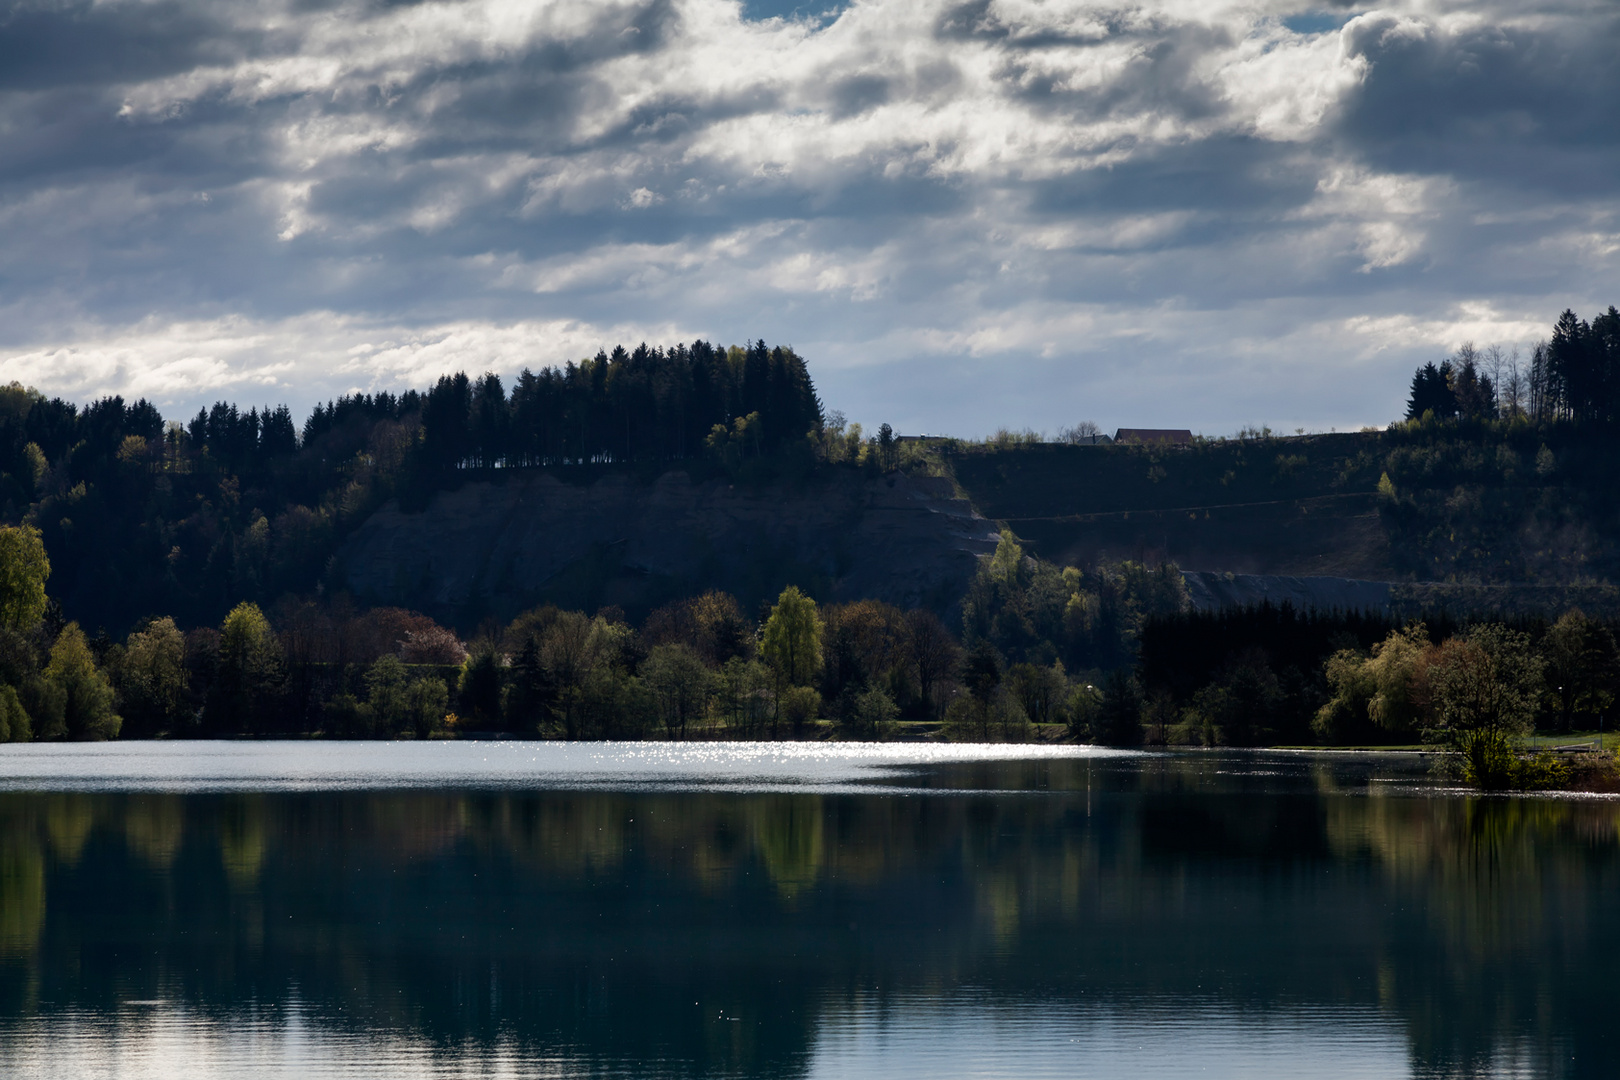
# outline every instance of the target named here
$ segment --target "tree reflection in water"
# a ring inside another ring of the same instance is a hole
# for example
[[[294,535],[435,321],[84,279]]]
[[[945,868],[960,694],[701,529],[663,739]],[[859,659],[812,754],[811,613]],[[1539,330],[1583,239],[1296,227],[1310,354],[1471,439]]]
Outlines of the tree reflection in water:
[[[1489,1075],[1511,1058],[1532,1075],[1620,1075],[1607,998],[1620,949],[1620,805],[1612,801],[1466,798],[1344,759],[1200,756],[963,765],[920,771],[908,787],[864,794],[667,792],[415,792],[221,795],[0,794],[0,1029],[70,1014],[119,1018],[121,1001],[166,999],[227,1024],[295,1004],[320,1026],[418,1039],[451,1060],[513,1046],[576,1071],[632,1070],[659,1075],[802,1075],[822,1029],[840,1017],[975,997],[992,1010],[1084,1008],[1254,1015],[1301,1010],[1326,1018],[1378,1012],[1403,1032],[1415,1075]]]

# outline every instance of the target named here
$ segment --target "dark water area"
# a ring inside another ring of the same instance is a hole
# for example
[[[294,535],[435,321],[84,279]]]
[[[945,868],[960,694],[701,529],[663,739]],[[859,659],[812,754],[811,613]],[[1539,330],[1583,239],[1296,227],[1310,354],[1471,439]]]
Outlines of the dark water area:
[[[647,1077],[1046,1076],[1620,1077],[1614,998],[1620,958],[1620,801],[1591,799],[1484,799],[1440,788],[1418,758],[1287,754],[1109,755],[1054,751],[1031,761],[902,752],[667,750],[549,751],[520,768],[525,750],[419,748],[408,753],[460,753],[470,764],[427,773],[381,757],[372,777],[361,763],[377,748],[231,746],[229,767],[184,768],[214,751],[167,748],[167,763],[56,747],[0,756],[0,1071],[6,1077],[603,1076]]]

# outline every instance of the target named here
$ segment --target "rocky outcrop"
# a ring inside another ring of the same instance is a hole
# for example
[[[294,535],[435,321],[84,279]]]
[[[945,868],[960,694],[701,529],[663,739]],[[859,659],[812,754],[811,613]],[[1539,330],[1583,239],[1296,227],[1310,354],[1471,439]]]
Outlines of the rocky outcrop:
[[[638,614],[667,601],[713,588],[730,591],[751,608],[792,582],[834,601],[870,598],[945,611],[963,595],[980,555],[994,549],[996,530],[953,493],[949,481],[899,475],[873,479],[848,471],[824,473],[802,483],[731,484],[719,479],[694,482],[685,472],[670,472],[649,483],[619,474],[575,485],[548,473],[523,471],[496,482],[473,482],[437,495],[423,512],[407,513],[390,503],[359,528],[340,553],[338,571],[348,588],[363,600],[419,607],[463,624],[490,615],[503,618],[542,601],[589,609],[612,604]]]

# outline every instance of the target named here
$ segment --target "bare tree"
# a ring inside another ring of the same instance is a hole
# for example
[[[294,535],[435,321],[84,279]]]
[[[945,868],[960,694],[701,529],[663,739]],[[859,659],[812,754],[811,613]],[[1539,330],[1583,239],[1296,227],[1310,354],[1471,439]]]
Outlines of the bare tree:
[[[1095,444],[1099,441],[1100,430],[1097,424],[1089,420],[1083,420],[1072,427],[1060,428],[1058,434],[1060,442],[1072,445]]]
[[[932,717],[938,715],[945,685],[959,662],[959,650],[954,640],[939,618],[927,609],[917,609],[907,614],[908,644],[918,680],[920,695]]]
[[[1497,385],[1500,413],[1505,419],[1513,419],[1523,415],[1526,410],[1526,375],[1522,368],[1519,349],[1516,345],[1507,356]]]
[[[1501,416],[1503,376],[1507,361],[1505,352],[1500,344],[1492,343],[1479,352],[1477,362],[1482,373],[1489,378],[1498,412]]]

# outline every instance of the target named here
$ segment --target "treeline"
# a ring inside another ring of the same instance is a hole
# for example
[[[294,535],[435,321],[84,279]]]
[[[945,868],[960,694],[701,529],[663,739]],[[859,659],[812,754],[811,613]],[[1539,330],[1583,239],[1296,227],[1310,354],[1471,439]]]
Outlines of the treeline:
[[[473,469],[686,462],[686,468],[756,478],[814,466],[818,462],[852,462],[874,469],[895,466],[897,445],[887,428],[869,439],[836,415],[827,421],[804,360],[788,347],[717,347],[700,340],[687,345],[612,350],[573,364],[518,374],[509,392],[499,375],[448,375],[424,392],[353,394],[316,406],[300,426],[287,406],[247,407],[220,401],[183,423],[167,421],[150,402],[109,397],[82,407],[15,384],[0,388],[0,524],[28,522],[41,529],[54,566],[53,593],[82,624],[121,631],[154,612],[168,613],[185,625],[216,623],[241,599],[267,606],[286,594],[302,595],[340,583],[324,581],[334,553],[351,529],[391,497],[417,506]]]
[[[1168,745],[1392,745],[1428,743],[1450,751],[1464,780],[1487,788],[1564,786],[1569,769],[1524,752],[1523,738],[1537,730],[1561,735],[1604,728],[1620,695],[1620,651],[1616,624],[1570,609],[1556,619],[1470,620],[1439,612],[1407,623],[1378,613],[1301,611],[1263,604],[1256,608],[1156,616],[1144,626],[1138,674],[1130,688],[1147,742]],[[1611,757],[1579,758],[1601,768],[1601,784],[1615,783]]]
[[[171,617],[145,619],[121,640],[87,635],[46,598],[50,562],[37,529],[0,528],[0,695],[8,740],[318,734],[339,737],[426,737],[471,731],[565,738],[800,738],[819,733],[866,739],[892,738],[902,722],[925,723],[928,731],[959,739],[1025,740],[1039,725],[1064,725],[1072,736],[1134,743],[1129,731],[1103,730],[1099,667],[1131,657],[1145,618],[1186,603],[1173,567],[1150,571],[1128,564],[1095,572],[1057,571],[1025,556],[1008,532],[979,572],[960,638],[926,608],[907,611],[873,600],[823,606],[791,586],[755,620],[729,595],[714,592],[657,609],[635,627],[615,608],[588,614],[542,605],[505,626],[487,624],[469,645],[425,615],[393,608],[358,610],[344,599],[284,597],[267,612],[252,602],[239,602],[219,625],[184,628]]]
[[[789,347],[768,348],[762,339],[742,348],[719,349],[701,340],[667,349],[641,345],[628,352],[621,347],[577,364],[520,373],[508,394],[500,377],[491,373],[470,381],[465,374],[443,377],[422,399],[422,455],[427,465],[442,468],[679,461],[702,457],[706,451],[735,440],[738,455],[763,458],[806,445],[823,427],[823,411],[805,362]],[[319,410],[310,422],[318,426]]]
[[[1544,421],[1570,420],[1582,423],[1611,424],[1620,419],[1620,312],[1612,305],[1589,322],[1566,309],[1556,323],[1549,338],[1535,344],[1528,359],[1494,345],[1481,350],[1468,343],[1438,365],[1430,362],[1417,370],[1412,381],[1405,419],[1492,419]]]
[[[1525,751],[1525,737],[1535,730],[1569,733],[1604,725],[1620,694],[1617,626],[1570,610],[1555,620],[1463,621],[1442,613],[1406,623],[1375,613],[1299,612],[1288,606],[1193,612],[1175,567],[1057,568],[1025,555],[1009,531],[981,566],[964,607],[960,638],[929,610],[906,611],[873,600],[823,606],[791,586],[755,620],[729,595],[714,592],[660,608],[635,627],[615,608],[589,614],[542,605],[503,625],[488,624],[469,645],[424,615],[395,608],[356,610],[344,600],[284,598],[268,615],[250,601],[238,604],[218,626],[183,630],[169,617],[146,620],[121,641],[88,636],[49,602],[43,585],[51,569],[37,530],[0,528],[0,740],[291,735],[355,738],[432,738],[474,732],[571,739],[894,738],[909,721],[911,734],[974,741],[1025,741],[1041,733],[1118,746],[1434,745],[1465,781],[1487,789],[1616,786],[1612,757],[1591,754],[1570,764]]]

